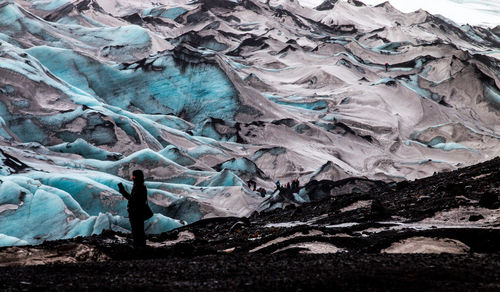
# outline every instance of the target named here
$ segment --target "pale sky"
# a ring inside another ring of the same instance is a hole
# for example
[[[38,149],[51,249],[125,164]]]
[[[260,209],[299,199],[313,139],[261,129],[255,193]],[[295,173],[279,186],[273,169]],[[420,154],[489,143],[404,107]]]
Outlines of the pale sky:
[[[450,19],[459,24],[466,24],[492,26],[500,25],[500,0],[389,0],[390,3],[396,8],[404,12],[411,12],[421,8],[433,14],[440,14]],[[314,7],[322,3],[324,0],[299,0],[302,6]],[[360,0],[363,2],[370,5],[376,5],[385,2],[385,0]]]

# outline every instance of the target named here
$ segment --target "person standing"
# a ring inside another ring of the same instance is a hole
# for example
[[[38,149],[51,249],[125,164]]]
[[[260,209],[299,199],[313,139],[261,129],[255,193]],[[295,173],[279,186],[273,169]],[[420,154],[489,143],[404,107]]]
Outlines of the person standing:
[[[144,226],[144,220],[149,219],[152,215],[152,213],[147,205],[147,189],[144,183],[144,173],[140,170],[134,170],[132,174],[133,186],[131,193],[127,193],[122,183],[118,183],[119,191],[128,201],[127,209],[129,214],[129,218],[135,247],[142,247],[146,245]]]

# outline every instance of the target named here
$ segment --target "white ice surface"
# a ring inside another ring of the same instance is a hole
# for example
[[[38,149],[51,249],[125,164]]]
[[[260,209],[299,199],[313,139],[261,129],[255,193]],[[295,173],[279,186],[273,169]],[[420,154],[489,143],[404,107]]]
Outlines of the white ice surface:
[[[336,247],[335,245],[323,242],[301,242],[303,243],[292,244],[290,245],[275,251],[274,253],[285,251],[289,249],[296,248],[298,248],[307,249],[305,250],[300,251],[300,253],[307,254],[329,254],[341,252],[345,251],[346,250]]]
[[[466,253],[471,249],[466,245],[458,240],[443,238],[412,237],[393,244],[389,247],[381,251],[382,253],[401,254],[438,254],[443,253],[458,254],[462,254]]]
[[[422,9],[434,14],[440,14],[460,24],[483,25],[492,27],[500,25],[500,2],[493,0],[420,0],[416,1],[400,0],[388,0],[395,8],[407,13]],[[321,4],[324,0],[298,0],[304,6],[313,8]],[[360,0],[369,5],[377,5],[386,2],[387,0]]]

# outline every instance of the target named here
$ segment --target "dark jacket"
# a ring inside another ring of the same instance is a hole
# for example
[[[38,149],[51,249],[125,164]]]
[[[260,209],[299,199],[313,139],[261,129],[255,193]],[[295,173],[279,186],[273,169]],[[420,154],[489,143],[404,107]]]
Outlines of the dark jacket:
[[[138,186],[134,184],[134,185],[130,194],[125,190],[120,190],[120,192],[128,201],[127,209],[129,213],[134,215],[137,214],[142,214],[144,211],[144,207],[146,203],[147,199],[147,189],[145,185],[143,184]]]

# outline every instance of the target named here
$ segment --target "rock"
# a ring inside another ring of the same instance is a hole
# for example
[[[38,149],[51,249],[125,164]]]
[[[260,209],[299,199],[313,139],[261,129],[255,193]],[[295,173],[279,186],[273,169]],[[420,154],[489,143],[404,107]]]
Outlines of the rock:
[[[444,186],[442,186],[438,187],[438,191],[445,191],[456,196],[459,195],[463,195],[465,191],[465,185],[462,183],[448,183]]]
[[[492,192],[485,192],[481,197],[479,201],[479,205],[486,208],[493,209],[500,207],[500,203],[498,199],[498,195],[496,193]]]
[[[380,200],[373,200],[370,207],[371,213],[370,215],[373,217],[380,218],[386,217],[388,214],[388,212],[384,205],[382,204]]]
[[[483,216],[479,214],[480,215],[472,215],[469,217],[469,221],[473,222],[478,221],[482,219],[484,219],[484,217]]]
[[[398,183],[397,182],[396,189],[397,190],[399,191],[409,186],[409,182],[406,180],[404,181],[402,181]]]
[[[247,225],[248,227],[248,224],[242,221],[239,221],[235,223],[231,226],[230,231],[231,232],[233,232],[238,229],[242,229],[246,227]]]

